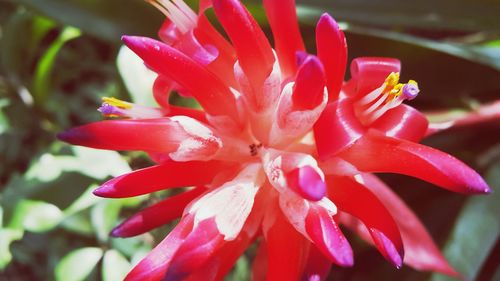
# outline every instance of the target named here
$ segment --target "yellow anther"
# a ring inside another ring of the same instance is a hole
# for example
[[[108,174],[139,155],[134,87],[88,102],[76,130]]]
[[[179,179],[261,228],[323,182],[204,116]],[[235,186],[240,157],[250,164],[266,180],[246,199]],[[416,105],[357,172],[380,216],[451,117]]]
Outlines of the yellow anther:
[[[418,86],[418,83],[414,80],[409,80],[407,84],[412,84]]]
[[[399,72],[391,72],[391,74],[389,74],[385,80],[386,89],[394,87],[399,81],[399,76],[400,76]]]
[[[132,108],[132,104],[115,98],[113,97],[103,97],[102,99],[103,103],[106,103],[112,106],[118,107],[124,109],[128,109]]]

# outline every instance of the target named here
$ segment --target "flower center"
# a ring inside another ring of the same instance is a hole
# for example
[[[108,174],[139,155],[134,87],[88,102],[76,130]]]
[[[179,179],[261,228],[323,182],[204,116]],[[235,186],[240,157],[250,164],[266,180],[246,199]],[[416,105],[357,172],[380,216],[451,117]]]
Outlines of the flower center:
[[[399,83],[399,72],[393,72],[387,76],[387,77],[382,85],[359,100],[355,104],[355,110],[358,117],[364,125],[370,125],[387,111],[400,105],[405,100],[412,100],[418,95],[419,91],[418,85],[416,81],[410,79],[407,84]]]

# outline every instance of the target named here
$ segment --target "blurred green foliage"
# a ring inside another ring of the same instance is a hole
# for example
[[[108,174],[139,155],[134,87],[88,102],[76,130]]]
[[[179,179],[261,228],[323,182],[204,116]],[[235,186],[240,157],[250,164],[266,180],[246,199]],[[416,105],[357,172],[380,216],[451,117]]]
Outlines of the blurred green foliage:
[[[137,0],[90,1],[86,0],[0,0],[0,280],[118,280],[168,232],[169,226],[138,237],[127,239],[109,238],[109,231],[126,217],[164,194],[121,200],[103,200],[92,195],[91,191],[101,182],[109,178],[151,164],[142,153],[116,153],[69,146],[57,141],[54,136],[61,130],[101,118],[96,110],[103,95],[127,99],[142,104],[151,104],[151,73],[126,49],[120,48],[120,36],[124,34],[154,36],[162,21],[162,15],[144,2]],[[350,58],[361,56],[388,56],[400,58],[403,63],[403,79],[413,78],[419,81],[423,92],[413,104],[421,110],[437,109],[441,110],[468,109],[500,97],[500,2],[488,0],[399,1],[393,0],[297,0],[301,29],[308,48],[314,50],[314,23],[322,12],[327,11],[333,14],[347,31]],[[451,262],[470,280],[492,280],[500,277],[499,261],[500,201],[498,195],[470,198],[440,190],[420,181],[398,176],[389,175],[384,178],[420,216]],[[500,185],[500,124],[494,122],[442,133],[426,140],[428,144],[451,153],[464,160],[482,173],[494,189]],[[372,248],[363,243],[353,235],[349,235],[356,252],[356,266],[351,269],[334,268],[329,280],[445,280],[442,275],[418,272],[406,267],[400,270],[394,269]],[[228,280],[249,280],[251,250],[237,262]],[[263,10],[258,1],[245,1],[266,31],[270,35]],[[185,104],[193,105],[192,101],[180,100]]]

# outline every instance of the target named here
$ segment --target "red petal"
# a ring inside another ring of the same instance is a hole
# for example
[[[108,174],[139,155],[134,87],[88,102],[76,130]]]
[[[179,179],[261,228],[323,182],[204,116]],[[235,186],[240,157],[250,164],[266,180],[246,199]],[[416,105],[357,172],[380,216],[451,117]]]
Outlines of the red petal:
[[[245,73],[248,77],[254,87],[258,88],[262,86],[263,81],[268,77],[272,70],[274,61],[274,56],[270,45],[265,35],[256,22],[239,0],[213,0],[213,5],[216,15],[230,38],[237,53],[239,63]]]
[[[324,98],[325,74],[323,66],[317,57],[311,55],[307,57],[300,67],[296,76],[292,97],[293,99],[294,107],[299,110],[310,110],[315,108],[321,104]]]
[[[379,87],[383,84],[388,75],[392,72],[399,72],[401,68],[401,64],[399,60],[393,58],[371,57],[361,57],[355,59],[351,62],[350,71],[351,71],[352,81],[355,81],[355,93],[357,97],[362,97]]]
[[[452,276],[458,276],[458,274],[448,263],[439,250],[423,224],[408,206],[387,186],[375,176],[368,174],[362,174],[365,183],[365,187],[371,190],[384,204],[394,217],[400,229],[405,249],[405,254],[404,263],[418,270],[428,270],[440,272]]]
[[[328,276],[330,272],[331,266],[332,263],[313,245],[310,245],[307,260],[301,280],[314,281],[318,281],[325,280]]]
[[[161,42],[149,38],[129,36],[123,36],[122,39],[127,46],[139,56],[143,59],[146,64],[155,71],[173,80],[192,94],[209,114],[216,115],[228,115],[237,120],[236,101],[234,96],[226,85],[204,67],[179,51]]]
[[[334,101],[337,99],[344,80],[344,76],[346,68],[347,58],[347,46],[344,34],[334,19],[329,15],[325,13],[321,17],[317,24],[316,31],[316,35],[317,53],[325,68],[327,79],[327,86],[329,94],[329,100]]]
[[[92,123],[78,127],[73,128],[58,134],[58,138],[63,141],[76,145],[80,145],[99,149],[122,150],[138,150],[164,152],[171,152],[176,151],[179,144],[182,139],[186,134],[182,127],[178,123],[167,118],[160,119],[124,120],[109,120]]]
[[[111,235],[115,237],[130,237],[145,233],[153,229],[168,223],[177,218],[181,217],[184,209],[190,202],[205,191],[205,187],[201,187],[170,197],[135,214],[113,229]]]
[[[251,281],[266,281],[267,269],[268,262],[267,253],[267,246],[265,242],[265,240],[262,240],[259,245],[258,249],[257,249],[255,257],[252,264],[251,279]]]
[[[164,189],[209,184],[216,175],[223,170],[230,166],[223,162],[217,161],[211,161],[203,162],[199,161],[183,162],[174,162],[172,161],[163,163],[163,164],[142,169],[117,177],[108,181],[95,190],[94,194],[98,196],[112,198],[121,198],[141,195]]]
[[[311,207],[305,221],[305,225],[307,233],[318,249],[333,262],[341,266],[353,266],[353,254],[352,249],[347,240],[342,233],[338,226],[324,209],[311,206]]]
[[[163,241],[159,244],[142,260],[131,270],[125,278],[126,281],[160,280],[162,280],[170,264],[172,258],[184,241],[189,235],[193,228],[193,217],[188,215],[182,219],[179,223],[168,235]]]
[[[165,281],[175,281],[182,280],[194,272],[212,258],[215,253],[224,245],[224,236],[219,232],[214,218],[210,218],[202,221],[195,225],[192,232],[186,237],[171,259],[170,260],[170,265],[163,279]]]
[[[307,256],[307,252],[310,245],[310,242],[305,239],[302,234],[296,231],[293,227],[284,217],[280,209],[275,209],[275,219],[271,226],[267,229],[264,229],[265,244],[267,245],[267,257],[268,263],[266,280],[300,280]]]
[[[370,127],[382,131],[387,136],[405,139],[411,141],[418,142],[423,138],[427,130],[428,124],[427,118],[417,110],[410,106],[402,104],[397,107],[388,111],[374,122]]]
[[[332,157],[353,143],[362,136],[365,130],[356,117],[351,102],[346,99],[342,99],[327,105],[322,114],[314,126],[314,136],[316,141],[316,145],[320,159],[324,161]]]
[[[168,108],[170,107],[169,100],[169,94],[173,87],[173,81],[172,81],[167,78],[162,76],[158,76],[155,80],[155,81],[153,85],[153,96],[155,100],[160,106],[164,108]]]
[[[353,215],[361,220],[367,227],[377,247],[384,257],[397,267],[402,267],[404,253],[403,245],[397,225],[391,215],[375,195],[370,192],[366,187],[349,177],[329,177],[329,184],[330,187],[329,192],[330,197],[339,209]]]
[[[449,190],[462,193],[489,193],[491,190],[481,176],[465,164],[450,155],[435,149],[426,146],[401,139],[397,139],[385,136],[375,131],[369,131],[353,145],[338,156],[355,165],[359,170],[367,172],[380,172],[397,173],[415,177],[432,183]]]
[[[296,61],[296,52],[305,50],[304,44],[299,29],[295,5],[295,0],[284,0],[280,1],[270,0],[264,0],[263,2],[267,17],[269,21],[273,34],[276,52],[279,59],[281,69],[284,74],[284,77],[288,77],[294,74],[297,68]]]

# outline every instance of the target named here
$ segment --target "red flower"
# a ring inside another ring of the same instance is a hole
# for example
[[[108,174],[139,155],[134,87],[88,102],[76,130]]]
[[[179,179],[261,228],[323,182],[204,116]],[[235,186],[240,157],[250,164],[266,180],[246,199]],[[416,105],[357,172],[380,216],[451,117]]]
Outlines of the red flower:
[[[419,220],[394,193],[370,172],[399,173],[419,178],[455,192],[470,193],[487,193],[491,190],[477,173],[452,156],[417,143],[426,134],[428,122],[422,114],[401,102],[417,97],[417,82],[399,83],[400,62],[396,59],[378,58],[357,58],[351,65],[352,80],[343,83],[347,54],[344,36],[335,21],[325,13],[317,24],[317,56],[306,54],[297,23],[293,0],[277,1],[265,0],[264,4],[274,36],[274,51],[256,22],[238,0],[201,1],[199,14],[194,12],[180,0],[151,0],[168,18],[159,33],[162,42],[142,37],[123,36],[123,40],[158,76],[152,91],[161,108],[148,108],[108,98],[99,110],[105,115],[121,119],[97,122],[62,132],[59,138],[70,143],[102,149],[147,151],[158,164],[110,180],[94,191],[97,196],[115,198],[135,196],[169,188],[193,187],[143,210],[116,227],[112,234],[119,237],[138,235],[180,217],[181,221],[159,245],[129,273],[126,280],[221,280],[248,246],[256,240],[260,243],[253,269],[254,280],[324,280],[332,263],[342,266],[352,266],[353,251],[338,226],[340,222],[352,227],[371,243],[397,268],[404,262],[417,269],[438,271],[452,275],[457,274],[446,262]],[[167,103],[170,90],[196,98],[205,111],[173,106]],[[203,12],[211,6],[230,39],[231,45],[212,27]]]

